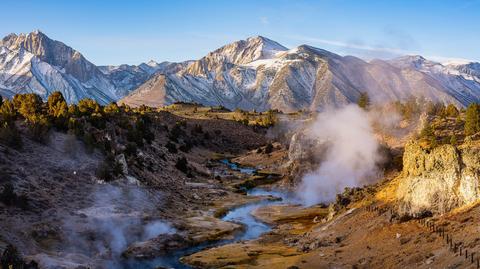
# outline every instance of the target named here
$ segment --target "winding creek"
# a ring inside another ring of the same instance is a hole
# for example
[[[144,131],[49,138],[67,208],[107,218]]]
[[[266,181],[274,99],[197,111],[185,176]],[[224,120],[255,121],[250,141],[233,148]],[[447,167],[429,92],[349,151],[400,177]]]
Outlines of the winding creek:
[[[242,224],[244,228],[241,232],[236,233],[233,239],[213,241],[214,242],[207,242],[194,246],[168,253],[162,257],[148,261],[137,261],[127,262],[124,267],[129,269],[138,268],[152,269],[157,268],[173,268],[180,269],[193,268],[180,262],[180,258],[200,251],[205,249],[219,246],[243,240],[250,240],[258,238],[263,234],[271,230],[272,227],[256,219],[251,213],[256,209],[260,207],[276,204],[285,204],[291,202],[291,198],[288,194],[278,191],[259,188],[255,188],[248,191],[246,195],[253,196],[268,196],[279,199],[267,199],[234,208],[227,212],[221,219],[224,221],[228,221]],[[219,161],[228,166],[229,169],[238,171],[246,175],[251,175],[258,171],[254,168],[246,167],[242,167],[226,159]]]

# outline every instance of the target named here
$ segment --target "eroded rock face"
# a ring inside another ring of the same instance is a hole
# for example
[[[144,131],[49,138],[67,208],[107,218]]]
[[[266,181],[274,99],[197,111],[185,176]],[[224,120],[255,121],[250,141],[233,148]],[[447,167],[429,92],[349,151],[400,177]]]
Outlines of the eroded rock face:
[[[285,165],[289,168],[287,168],[289,180],[289,184],[295,186],[300,183],[303,176],[309,172],[313,171],[322,161],[329,146],[328,141],[317,139],[305,134],[305,130],[301,129],[293,134],[290,140],[288,151],[288,161]]]
[[[470,145],[466,145],[459,149],[451,145],[443,145],[435,148],[429,152],[421,147],[417,142],[413,141],[408,143],[405,147],[405,152],[403,158],[403,170],[398,188],[396,194],[399,201],[399,209],[401,214],[412,214],[419,213],[423,211],[431,211],[434,213],[444,213],[456,207],[464,205],[475,201],[480,198],[479,182],[480,160],[480,149]]]

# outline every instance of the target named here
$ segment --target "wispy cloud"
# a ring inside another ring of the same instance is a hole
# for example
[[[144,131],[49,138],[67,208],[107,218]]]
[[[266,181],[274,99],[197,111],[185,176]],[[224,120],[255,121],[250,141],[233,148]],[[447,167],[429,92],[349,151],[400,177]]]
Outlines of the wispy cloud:
[[[319,44],[328,45],[341,48],[348,49],[350,53],[354,53],[361,57],[374,58],[389,58],[401,56],[406,55],[421,55],[422,53],[418,51],[408,50],[399,48],[380,46],[374,46],[370,45],[362,44],[362,42],[347,42],[336,40],[318,38],[305,36],[294,35],[292,36],[285,36],[285,38],[307,43],[314,44]],[[472,60],[460,58],[443,56],[437,55],[422,55],[425,57],[432,60],[440,62],[455,61],[460,61],[471,62]]]
[[[263,25],[269,25],[270,23],[269,19],[268,18],[268,17],[263,16],[261,17],[260,18],[260,23]]]
[[[385,52],[400,55],[409,54],[413,54],[413,52],[406,50],[396,48],[382,47],[373,46],[356,43],[350,42],[345,42],[336,40],[332,40],[319,38],[302,36],[287,36],[287,38],[294,39],[306,42],[323,44],[330,45],[338,47],[353,49],[364,50],[378,52]]]

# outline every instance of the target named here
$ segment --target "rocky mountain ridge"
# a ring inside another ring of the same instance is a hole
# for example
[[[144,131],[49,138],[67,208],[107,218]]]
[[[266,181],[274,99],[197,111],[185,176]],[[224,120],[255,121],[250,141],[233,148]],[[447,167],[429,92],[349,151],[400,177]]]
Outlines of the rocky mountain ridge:
[[[329,106],[336,106],[356,101],[362,92],[367,92],[374,102],[405,100],[411,97],[424,97],[435,102],[452,103],[458,106],[465,106],[480,99],[480,83],[475,63],[459,65],[445,65],[427,60],[420,56],[407,56],[391,60],[375,60],[368,62],[353,56],[342,56],[307,45],[303,45],[289,50],[277,43],[264,37],[257,36],[229,44],[214,51],[199,60],[192,62],[182,69],[175,73],[164,72],[152,78],[121,101],[134,106],[144,104],[155,106],[167,105],[177,101],[195,102],[210,105],[222,105],[231,109],[238,108],[256,110],[278,109],[284,111],[293,111],[301,109],[317,110]]]
[[[221,105],[231,109],[237,108],[261,111],[272,109],[295,111],[300,109],[317,110],[329,106],[337,106],[357,101],[359,94],[366,91],[374,102],[405,100],[412,96],[425,98],[437,102],[452,103],[461,107],[480,100],[480,63],[460,63],[442,64],[430,61],[420,56],[406,56],[391,60],[374,60],[367,62],[354,56],[341,56],[306,44],[289,49],[270,39],[260,36],[234,42],[211,52],[199,60],[176,63],[164,62],[160,63],[152,62],[137,65],[97,66],[90,62],[79,52],[61,42],[53,40],[38,30],[28,34],[11,34],[0,40],[0,94],[9,98],[17,93],[34,92],[45,98],[53,91],[60,90],[70,104],[84,98],[92,98],[103,104],[116,101],[135,106],[143,105],[160,106],[180,101],[200,103],[206,105]]]
[[[115,68],[98,67],[86,59],[81,53],[59,41],[53,40],[38,30],[28,34],[9,34],[0,41],[0,94],[11,98],[14,94],[31,92],[39,94],[42,98],[46,98],[53,91],[60,91],[69,103],[75,103],[84,98],[92,98],[103,104],[118,100],[146,80],[154,73],[168,64],[153,63],[136,66],[122,66]]]

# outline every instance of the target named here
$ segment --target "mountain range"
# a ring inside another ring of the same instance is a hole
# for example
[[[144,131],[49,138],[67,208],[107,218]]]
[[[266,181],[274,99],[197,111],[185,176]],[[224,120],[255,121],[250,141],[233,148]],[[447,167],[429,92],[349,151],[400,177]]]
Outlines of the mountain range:
[[[148,79],[154,73],[168,65],[151,62],[137,66],[122,65],[117,67],[107,66],[97,66],[90,62],[79,52],[61,42],[53,40],[40,31],[35,31],[28,34],[9,34],[0,41],[0,94],[7,97],[11,97],[17,93],[37,93],[43,98],[47,98],[52,91],[61,91],[68,103],[74,103],[84,98],[92,98],[103,104],[116,101],[130,92]]]
[[[374,102],[405,100],[412,96],[421,97],[437,102],[452,103],[458,106],[465,106],[472,102],[480,102],[480,63],[471,62],[453,63],[440,63],[428,60],[420,56],[405,56],[389,60],[372,60],[368,62],[353,56],[343,56],[307,45],[289,49],[274,41],[261,36],[257,36],[231,43],[209,53],[199,60],[176,63],[167,62],[157,63],[152,61],[138,65],[96,66],[75,50],[60,42],[52,40],[38,30],[28,34],[11,34],[0,40],[0,94],[9,97],[16,93],[35,92],[45,98],[53,91],[60,90],[69,102],[75,102],[86,97],[94,98],[101,103],[116,101],[134,106],[142,105],[159,106],[170,104],[177,101],[195,102],[206,105],[221,105],[231,109],[238,108],[260,111],[270,109],[289,111],[304,109],[314,110],[327,106],[335,106],[356,101],[362,92],[367,92]]]

